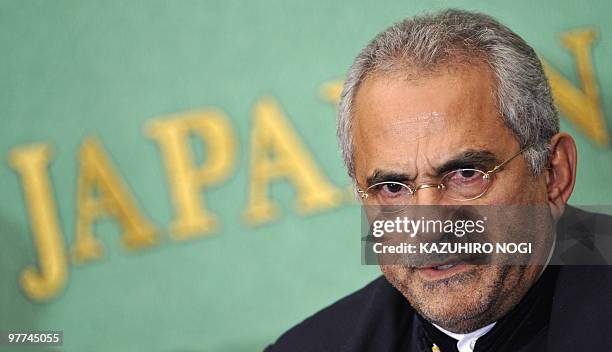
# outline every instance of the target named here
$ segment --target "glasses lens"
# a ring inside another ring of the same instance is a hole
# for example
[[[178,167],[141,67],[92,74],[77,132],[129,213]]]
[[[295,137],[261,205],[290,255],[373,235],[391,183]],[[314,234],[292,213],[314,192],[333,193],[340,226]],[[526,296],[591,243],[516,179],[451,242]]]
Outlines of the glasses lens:
[[[368,195],[367,201],[368,205],[379,206],[381,211],[386,213],[395,212],[401,210],[408,205],[412,198],[413,190],[407,185],[397,182],[382,182],[377,184],[376,184],[369,187],[366,192]]]
[[[459,169],[449,173],[441,180],[445,187],[445,193],[448,198],[461,201],[474,199],[483,195],[486,191],[490,183],[490,179],[483,170],[471,169]]]

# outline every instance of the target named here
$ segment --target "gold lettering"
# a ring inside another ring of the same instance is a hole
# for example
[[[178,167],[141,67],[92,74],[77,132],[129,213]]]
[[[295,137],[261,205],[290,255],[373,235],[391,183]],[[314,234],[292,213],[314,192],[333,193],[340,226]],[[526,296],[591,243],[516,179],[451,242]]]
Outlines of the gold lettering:
[[[293,183],[297,192],[296,206],[299,213],[306,213],[337,206],[341,199],[341,191],[331,184],[318,169],[315,162],[289,124],[276,102],[269,97],[258,101],[254,110],[251,137],[251,155],[250,166],[249,199],[245,214],[246,221],[252,225],[268,221],[276,217],[278,212],[276,207],[268,196],[268,185],[273,179],[285,178]]]
[[[214,215],[205,208],[201,193],[205,187],[219,182],[228,177],[235,162],[236,152],[235,139],[227,117],[219,110],[209,110],[190,112],[151,122],[147,129],[149,136],[155,139],[159,145],[162,153],[171,189],[173,203],[176,210],[175,217],[171,225],[171,230],[175,238],[181,240],[187,239],[203,233],[209,233],[215,230],[217,221]],[[201,166],[196,166],[189,141],[189,137],[194,134],[207,144],[207,161]]]
[[[114,217],[120,225],[122,230],[122,244],[130,249],[134,249],[154,244],[157,240],[154,226],[139,210],[135,200],[129,192],[127,187],[113,167],[100,144],[94,138],[86,138],[81,147],[79,158],[80,168],[77,189],[77,212],[76,235],[73,250],[73,258],[77,263],[100,258],[103,252],[102,246],[93,233],[93,225],[95,221],[104,216]]]
[[[27,296],[32,299],[38,301],[46,300],[58,294],[65,285],[68,274],[63,239],[57,216],[57,211],[52,192],[52,188],[47,169],[52,156],[51,148],[48,144],[40,143],[13,149],[9,155],[9,163],[19,174],[21,181],[32,230],[34,243],[38,254],[40,271],[33,266],[26,267],[21,274],[20,285]]]
[[[564,33],[561,38],[563,44],[575,58],[577,69],[581,84],[581,89],[576,87],[567,79],[547,62],[542,60],[544,68],[549,79],[555,100],[561,112],[574,124],[596,143],[602,146],[608,144],[609,138],[604,115],[601,105],[591,55],[591,48],[597,37],[596,33],[593,29],[579,29]]]
[[[343,87],[343,80],[334,80],[325,83],[321,86],[319,94],[320,94],[321,99],[335,105],[339,104],[341,94]]]

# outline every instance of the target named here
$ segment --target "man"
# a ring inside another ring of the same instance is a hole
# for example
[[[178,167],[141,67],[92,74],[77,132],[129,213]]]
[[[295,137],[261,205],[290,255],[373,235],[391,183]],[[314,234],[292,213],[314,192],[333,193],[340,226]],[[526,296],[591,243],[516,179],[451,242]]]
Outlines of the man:
[[[476,205],[529,205],[545,207],[554,223],[569,224],[568,212],[589,222],[609,221],[606,217],[580,212],[566,206],[575,183],[577,156],[576,147],[571,135],[559,132],[559,123],[548,82],[535,52],[516,34],[489,16],[457,10],[447,10],[439,13],[407,19],[382,32],[358,55],[349,71],[342,94],[338,123],[338,134],[346,166],[364,203],[383,192],[390,198],[401,196],[416,205],[456,204],[456,198],[449,195],[448,174],[464,183],[474,179],[474,175],[488,174],[486,188],[458,199]],[[380,265],[384,276],[306,320],[283,335],[267,351],[612,351],[612,271],[605,267],[537,265],[452,264],[432,266]],[[544,247],[549,260],[553,253],[553,247]]]

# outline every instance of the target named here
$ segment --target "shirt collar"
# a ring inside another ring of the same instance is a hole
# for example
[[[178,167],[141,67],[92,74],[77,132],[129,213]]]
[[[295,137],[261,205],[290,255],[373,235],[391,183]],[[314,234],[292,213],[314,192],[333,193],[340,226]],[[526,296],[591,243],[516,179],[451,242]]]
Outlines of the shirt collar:
[[[448,336],[456,340],[457,340],[457,348],[459,352],[472,352],[476,343],[477,339],[484,335],[488,332],[495,326],[496,322],[493,323],[471,332],[466,334],[459,334],[448,331],[435,324],[432,324],[439,330]]]

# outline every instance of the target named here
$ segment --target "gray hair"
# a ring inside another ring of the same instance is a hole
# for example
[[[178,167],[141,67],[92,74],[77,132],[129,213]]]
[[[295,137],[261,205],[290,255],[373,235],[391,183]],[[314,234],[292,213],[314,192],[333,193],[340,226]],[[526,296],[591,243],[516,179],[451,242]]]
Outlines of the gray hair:
[[[548,81],[536,53],[521,37],[488,15],[453,9],[449,9],[433,14],[429,14],[406,19],[393,25],[378,35],[358,54],[349,70],[343,88],[339,106],[337,132],[343,158],[350,176],[354,179],[355,175],[352,134],[352,106],[359,86],[368,77],[374,74],[411,68],[422,73],[433,72],[448,63],[477,61],[484,62],[490,67],[495,79],[495,99],[504,122],[512,131],[522,148],[529,148],[523,153],[532,173],[537,176],[547,165],[550,151],[550,138],[559,131],[559,121]]]

